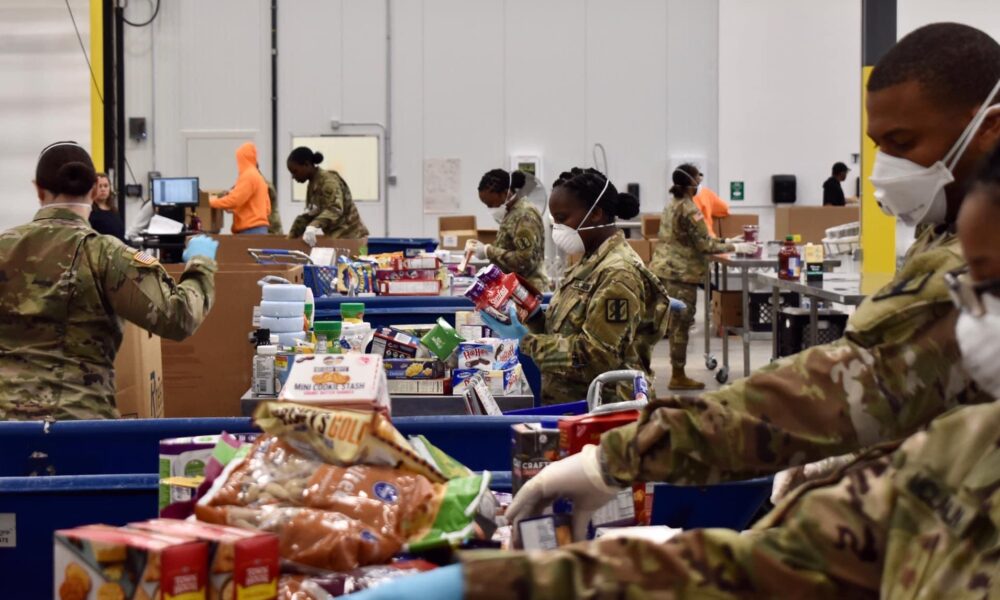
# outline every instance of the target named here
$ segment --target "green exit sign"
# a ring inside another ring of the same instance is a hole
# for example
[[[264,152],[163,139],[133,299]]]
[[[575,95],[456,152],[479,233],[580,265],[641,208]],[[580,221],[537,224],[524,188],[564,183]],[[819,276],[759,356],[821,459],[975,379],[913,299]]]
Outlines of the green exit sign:
[[[744,181],[730,181],[730,201],[744,201]]]

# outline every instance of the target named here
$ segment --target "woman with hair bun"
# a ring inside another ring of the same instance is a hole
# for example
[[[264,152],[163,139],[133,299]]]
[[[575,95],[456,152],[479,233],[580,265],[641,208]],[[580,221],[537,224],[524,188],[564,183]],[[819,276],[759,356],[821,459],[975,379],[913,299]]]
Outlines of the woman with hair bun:
[[[160,336],[179,341],[193,334],[208,313],[214,298],[215,251],[218,243],[204,235],[193,237],[183,255],[188,265],[177,284],[154,257],[127,246],[118,239],[97,233],[88,223],[98,179],[91,158],[85,150],[74,142],[59,142],[46,147],[39,156],[34,184],[41,207],[32,222],[0,233],[0,420],[59,420],[116,418],[114,360],[122,340],[124,319]]]
[[[484,321],[502,338],[520,340],[520,351],[534,360],[542,374],[542,403],[553,404],[583,400],[593,378],[607,371],[625,369],[640,370],[652,378],[651,347],[665,336],[670,300],[660,281],[644,265],[615,224],[616,218],[631,219],[639,213],[639,202],[634,196],[620,193],[605,175],[594,169],[575,168],[562,174],[554,185],[549,202],[555,244],[567,255],[582,255],[580,261],[566,272],[545,313],[539,313],[522,326],[515,312],[510,310],[511,324],[504,324],[484,314]],[[619,384],[617,388],[605,387],[604,402],[612,402],[633,398],[632,384]]]
[[[324,158],[323,154],[304,146],[296,148],[289,154],[286,165],[294,180],[299,183],[308,183],[306,202],[307,211],[295,219],[289,233],[289,238],[301,238],[310,246],[315,246],[318,236],[325,236],[337,239],[360,239],[367,238],[369,233],[361,219],[347,184],[337,172],[320,168]]]
[[[475,255],[481,259],[487,259],[504,271],[519,274],[540,291],[548,291],[549,284],[544,265],[544,229],[541,214],[517,193],[526,185],[526,175],[520,171],[507,172],[501,169],[494,169],[483,175],[478,187],[479,198],[489,209],[499,226],[496,241],[492,244],[475,243]]]
[[[662,215],[657,247],[649,267],[661,280],[671,296],[684,302],[686,307],[676,318],[672,319],[669,332],[672,373],[669,390],[699,390],[705,388],[704,384],[688,377],[685,371],[689,333],[695,319],[698,286],[705,278],[708,266],[707,255],[737,251],[752,253],[756,248],[751,244],[731,244],[714,238],[710,235],[702,213],[693,201],[701,175],[696,166],[689,164],[683,164],[672,172],[673,185],[670,190],[673,199],[668,202]]]

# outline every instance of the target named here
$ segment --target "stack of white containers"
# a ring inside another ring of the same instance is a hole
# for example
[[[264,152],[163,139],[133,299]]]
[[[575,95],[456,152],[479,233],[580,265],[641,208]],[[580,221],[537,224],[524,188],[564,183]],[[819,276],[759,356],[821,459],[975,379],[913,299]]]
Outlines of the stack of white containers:
[[[269,330],[271,334],[277,334],[280,346],[295,347],[297,340],[306,340],[306,332],[305,308],[307,297],[307,287],[303,285],[287,284],[267,284],[262,286],[262,301],[260,305],[260,328]]]

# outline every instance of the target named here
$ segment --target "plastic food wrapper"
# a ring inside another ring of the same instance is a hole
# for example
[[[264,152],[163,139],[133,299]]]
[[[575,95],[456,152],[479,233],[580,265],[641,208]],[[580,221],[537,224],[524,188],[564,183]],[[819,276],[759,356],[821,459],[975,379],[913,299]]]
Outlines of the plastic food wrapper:
[[[257,434],[229,434],[224,432],[219,435],[163,439],[159,445],[159,474],[160,478],[159,501],[159,511],[161,515],[176,518],[183,518],[190,515],[193,509],[193,501],[197,499],[196,490],[205,479],[213,479],[219,475],[226,464],[235,457],[240,448],[255,438]]]
[[[420,548],[459,542],[477,534],[477,517],[486,499],[489,477],[476,475],[454,479],[446,485],[433,484],[421,475],[382,466],[338,467],[301,454],[279,438],[262,436],[248,457],[231,464],[196,508],[197,519],[207,522],[268,531],[278,536],[282,557],[297,564],[323,569],[346,570],[365,565],[385,563],[409,542],[412,547]]]
[[[343,466],[361,464],[401,468],[423,476],[434,483],[442,483],[447,480],[438,470],[415,452],[404,436],[395,429],[387,418],[379,412],[326,408],[286,402],[268,402],[260,405],[254,415],[255,422],[264,432],[280,437],[299,452],[320,461]]]
[[[342,573],[334,573],[321,575],[289,574],[281,576],[278,589],[278,600],[327,600],[371,588],[386,582],[432,570],[437,566],[424,561],[416,560],[384,565],[365,567]]]
[[[297,356],[280,395],[281,400],[357,410],[376,410],[388,414],[390,407],[389,394],[381,356],[351,353],[353,354],[318,354]]]

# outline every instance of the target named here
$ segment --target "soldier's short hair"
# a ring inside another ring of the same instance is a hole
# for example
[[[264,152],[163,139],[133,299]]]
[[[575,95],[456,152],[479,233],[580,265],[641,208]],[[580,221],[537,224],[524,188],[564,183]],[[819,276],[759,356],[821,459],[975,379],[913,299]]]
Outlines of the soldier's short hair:
[[[982,104],[1000,79],[1000,44],[986,33],[971,26],[955,23],[933,23],[915,30],[898,41],[875,66],[867,84],[867,91],[874,92],[908,81],[917,81],[934,101],[950,108],[964,109]],[[999,96],[992,98],[991,103],[1000,102]]]

